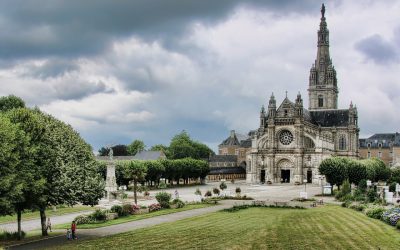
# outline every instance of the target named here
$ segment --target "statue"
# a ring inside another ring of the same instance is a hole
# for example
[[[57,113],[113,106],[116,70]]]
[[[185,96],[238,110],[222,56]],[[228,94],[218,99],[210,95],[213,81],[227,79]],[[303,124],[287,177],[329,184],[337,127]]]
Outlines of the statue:
[[[325,11],[325,7],[323,3],[321,9],[322,18],[324,18]]]
[[[110,160],[113,160],[113,150],[111,146],[109,149],[109,156]]]

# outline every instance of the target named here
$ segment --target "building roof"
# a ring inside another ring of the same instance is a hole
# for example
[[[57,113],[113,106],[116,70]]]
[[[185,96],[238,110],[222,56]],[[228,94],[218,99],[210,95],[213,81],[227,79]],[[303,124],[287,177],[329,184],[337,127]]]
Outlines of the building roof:
[[[235,162],[236,164],[237,160],[237,155],[214,155],[210,157],[209,162]]]
[[[219,146],[241,146],[242,141],[248,140],[250,138],[249,135],[243,135],[235,132],[235,130],[231,130],[230,135],[229,137],[222,142]]]
[[[113,156],[113,161],[119,161],[128,160],[132,160],[134,159],[133,156]],[[109,156],[96,156],[96,160],[103,161],[111,161]]]
[[[227,174],[245,174],[246,172],[246,170],[244,168],[240,167],[211,167],[210,170],[209,175]]]
[[[375,134],[368,138],[365,138],[359,139],[359,142],[360,148],[369,148],[367,147],[374,148],[380,148],[380,147],[384,148],[388,148],[392,146],[400,146],[400,133],[396,132],[397,133],[379,133]]]
[[[166,157],[163,151],[140,151],[142,152],[138,152],[133,158],[133,159],[140,160],[152,160],[165,159]]]
[[[347,109],[337,109],[333,110],[317,110],[309,111],[310,116],[311,120],[312,123],[318,126],[325,127],[347,127],[349,123],[349,110]]]
[[[251,138],[247,138],[246,140],[242,140],[240,143],[240,146],[244,148],[250,148],[251,146]]]

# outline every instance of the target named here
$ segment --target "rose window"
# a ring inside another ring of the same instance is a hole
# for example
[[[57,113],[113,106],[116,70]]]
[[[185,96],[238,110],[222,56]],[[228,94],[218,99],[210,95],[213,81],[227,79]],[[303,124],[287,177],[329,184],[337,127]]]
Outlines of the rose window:
[[[293,136],[291,132],[287,130],[285,130],[281,132],[279,138],[280,142],[284,145],[289,145],[293,140]]]

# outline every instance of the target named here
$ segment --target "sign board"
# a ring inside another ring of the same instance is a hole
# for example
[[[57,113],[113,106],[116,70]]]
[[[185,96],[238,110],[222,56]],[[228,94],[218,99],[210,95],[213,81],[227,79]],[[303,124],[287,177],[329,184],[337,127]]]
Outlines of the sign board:
[[[300,192],[300,198],[303,199],[307,199],[307,192]]]
[[[324,185],[326,186],[323,186],[323,194],[326,195],[331,195],[332,193],[332,186],[328,185]]]
[[[385,192],[385,201],[388,203],[393,203],[393,192]]]
[[[367,186],[371,186],[372,184],[371,180],[367,180]]]

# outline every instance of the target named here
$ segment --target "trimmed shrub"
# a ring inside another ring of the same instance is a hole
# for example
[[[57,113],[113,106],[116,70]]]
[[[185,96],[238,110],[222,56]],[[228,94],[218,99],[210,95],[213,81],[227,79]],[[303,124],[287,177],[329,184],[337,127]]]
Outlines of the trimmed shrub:
[[[220,194],[220,190],[217,188],[213,188],[213,192],[215,195],[219,195]]]
[[[166,189],[167,188],[167,184],[165,182],[161,182],[158,186],[159,189]]]
[[[202,194],[199,188],[196,188],[196,190],[194,194],[196,195],[200,195],[201,197]]]
[[[4,231],[0,233],[0,240],[17,240],[18,238],[18,231],[12,232]],[[24,239],[26,235],[26,233],[25,232],[21,230],[21,239]]]
[[[178,199],[174,199],[172,202],[172,203],[175,207],[176,208],[182,208],[186,205],[185,204],[182,200]]]
[[[148,210],[149,208],[149,212],[152,212],[160,210],[161,208],[160,204],[156,203],[149,205]]]
[[[75,218],[74,220],[77,225],[85,224],[89,224],[94,222],[90,215],[80,215],[76,217]]]
[[[381,219],[383,214],[386,210],[385,208],[381,207],[374,207],[372,208],[367,210],[366,215],[369,217],[376,219]]]
[[[219,186],[221,190],[223,190],[227,188],[227,186],[225,182],[221,182]]]
[[[203,195],[206,197],[211,197],[212,196],[212,192],[208,190],[207,190],[205,194]]]
[[[378,199],[378,195],[376,191],[375,190],[371,188],[371,189],[368,190],[366,194],[368,201],[369,202],[374,202]]]
[[[115,205],[111,207],[111,212],[116,213],[121,217],[122,216],[126,216],[124,215],[123,215],[123,211],[122,206],[118,205]]]
[[[123,216],[127,216],[128,215],[133,214],[134,211],[131,204],[123,204],[122,208],[122,212]]]
[[[358,211],[364,211],[362,210],[366,209],[366,205],[360,204],[354,204],[350,205],[350,208],[355,210]]]
[[[240,187],[236,187],[235,192],[237,195],[240,195],[241,191],[241,188]]]
[[[144,196],[146,197],[150,196],[150,192],[146,190],[145,192],[144,190]]]
[[[161,208],[170,208],[170,206],[171,194],[164,192],[161,192],[157,193],[155,197],[159,204],[160,204]]]
[[[90,220],[97,221],[105,221],[107,218],[107,211],[105,210],[96,209],[93,213],[88,216],[92,219]]]

